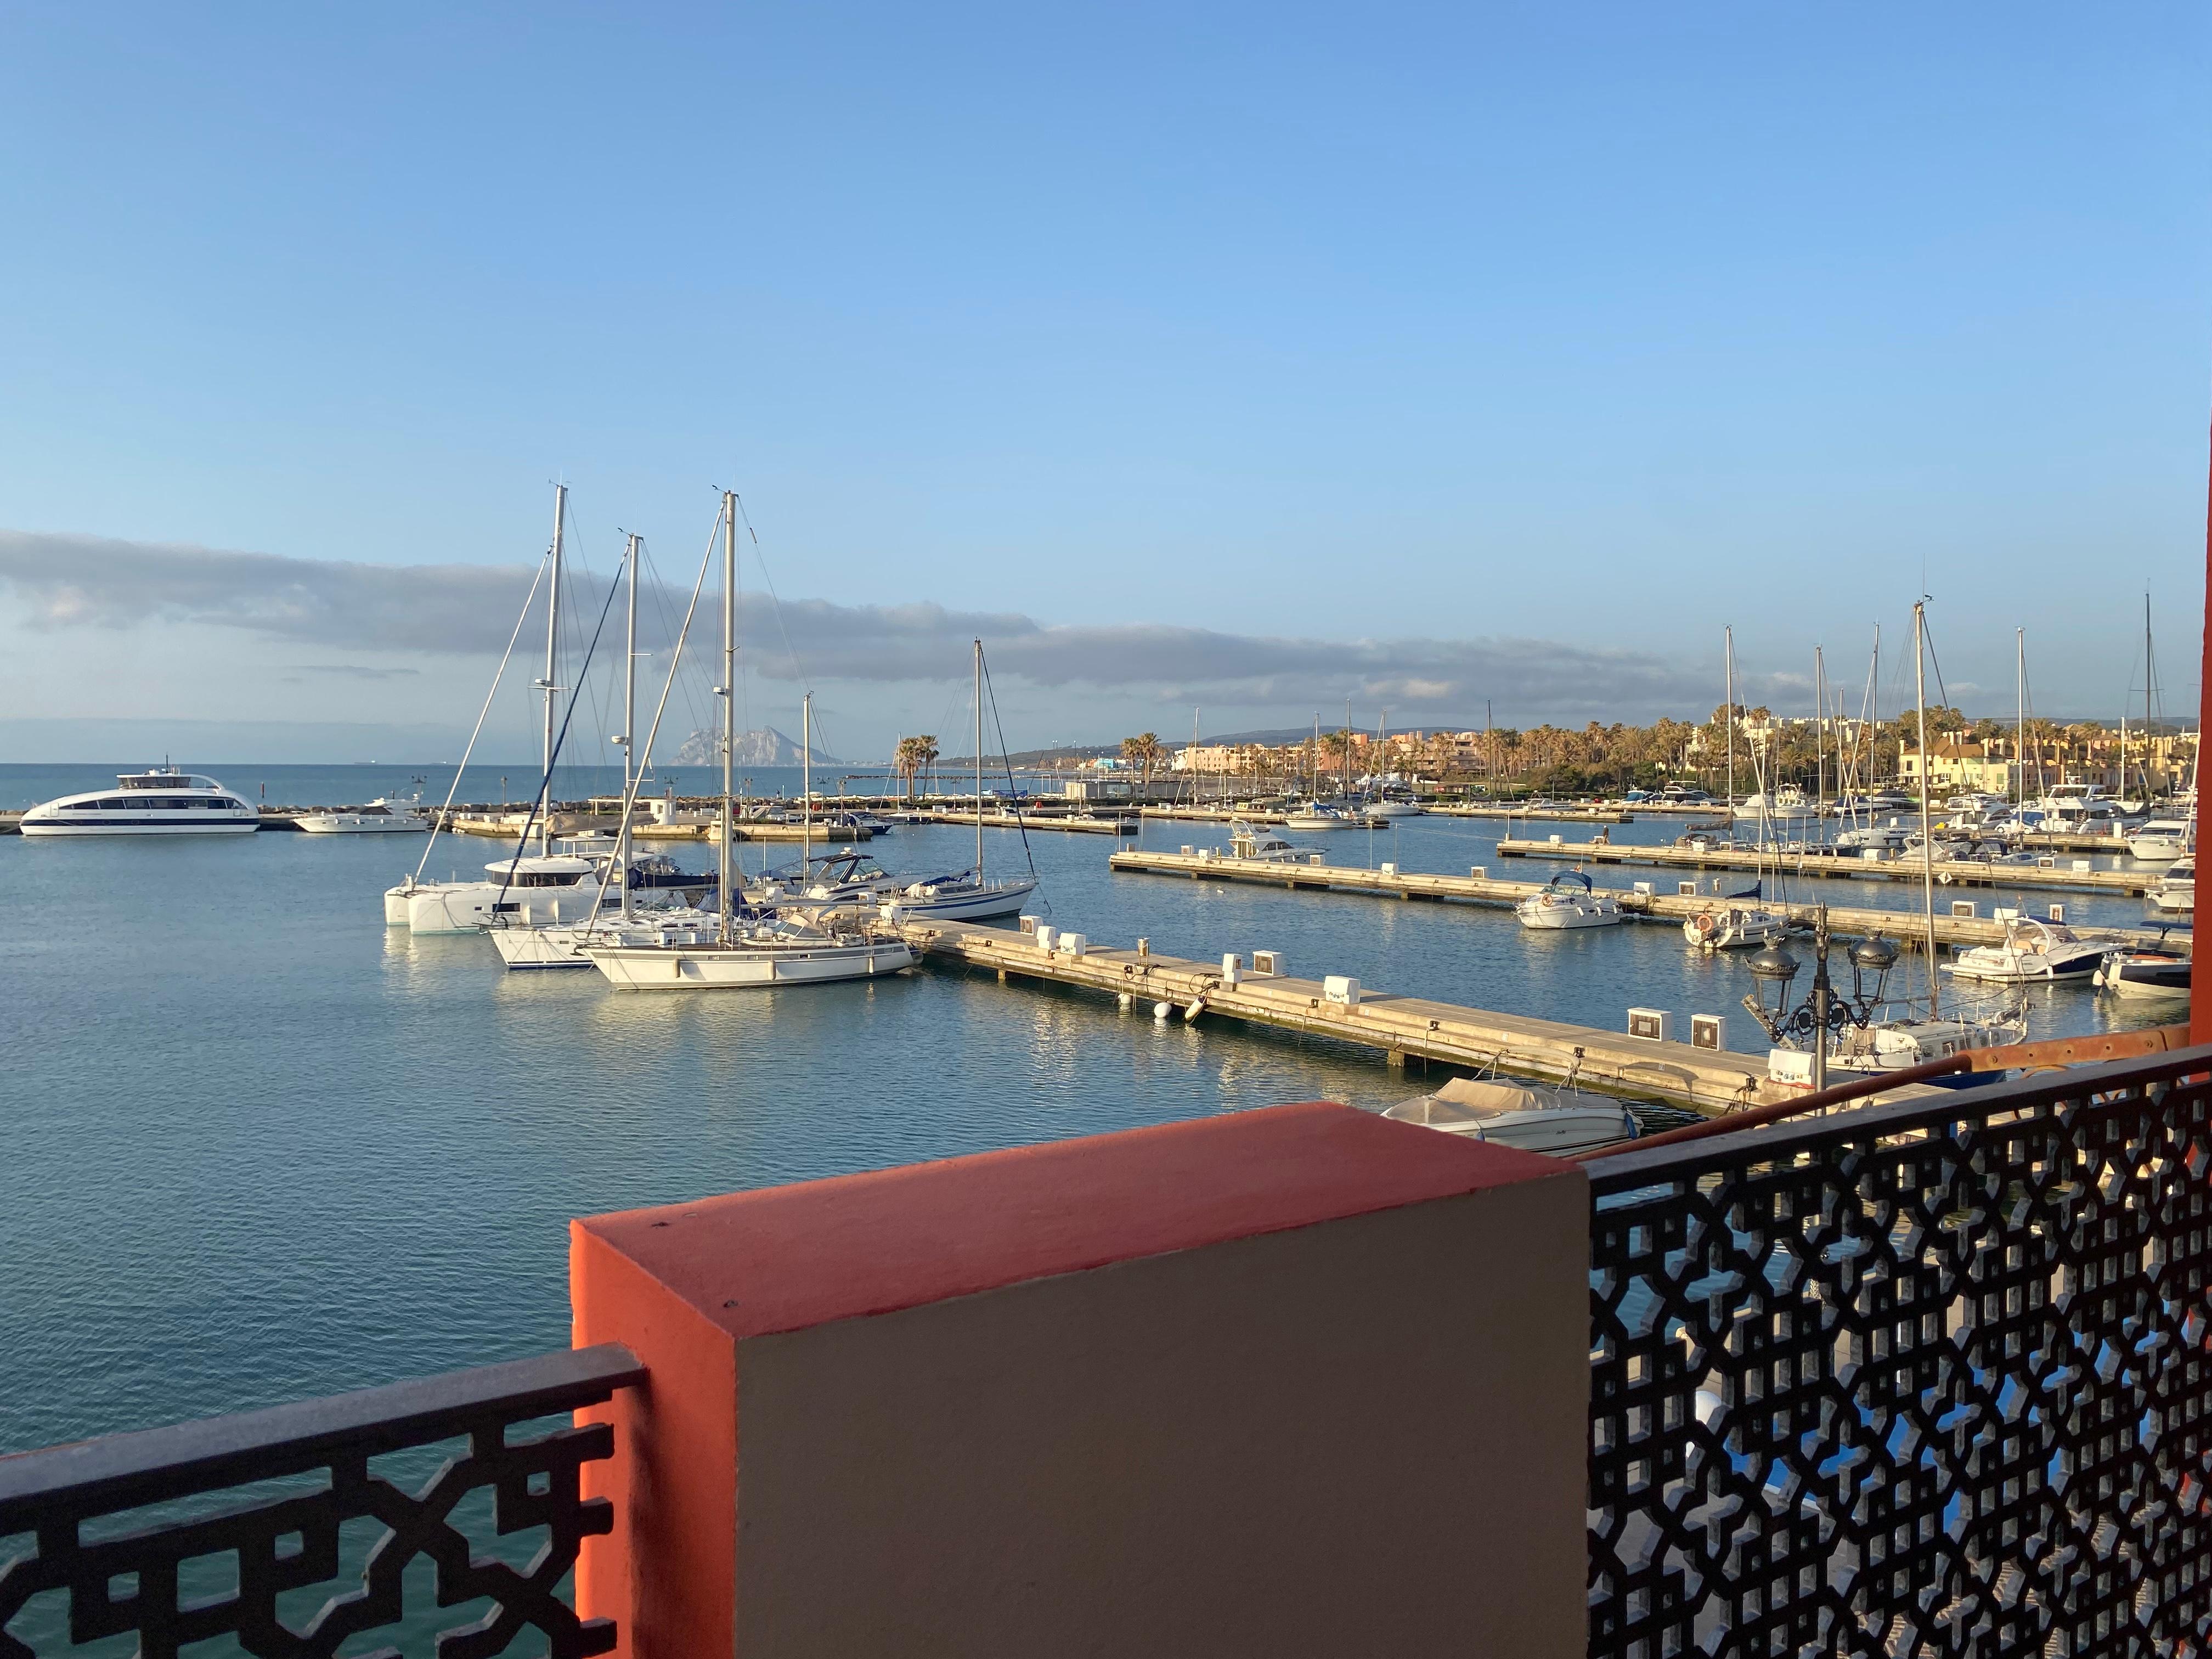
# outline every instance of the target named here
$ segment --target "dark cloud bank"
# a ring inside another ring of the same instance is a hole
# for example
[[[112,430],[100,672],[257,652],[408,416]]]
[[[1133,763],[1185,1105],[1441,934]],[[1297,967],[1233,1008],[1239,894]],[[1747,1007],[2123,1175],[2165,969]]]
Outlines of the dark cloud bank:
[[[1158,695],[1170,701],[1297,708],[1350,695],[1392,708],[1395,720],[1479,719],[1486,698],[1495,700],[1501,719],[1608,720],[1705,714],[1720,700],[1709,670],[1658,655],[1511,636],[1340,641],[1241,635],[1169,624],[1054,627],[1018,613],[956,611],[937,605],[848,605],[817,599],[784,602],[779,618],[761,595],[746,596],[743,632],[757,673],[791,679],[793,652],[812,679],[872,682],[939,680],[964,672],[969,641],[984,639],[995,674],[1044,687]],[[0,531],[0,583],[39,628],[123,628],[160,620],[227,626],[291,642],[364,653],[495,653],[504,647],[532,576],[529,568],[336,562],[56,533]],[[665,644],[690,594],[661,589],[646,606],[655,645]],[[1786,696],[1790,682],[1752,679],[1742,696]],[[364,676],[387,671],[339,666],[331,672]],[[697,626],[716,629],[710,601]],[[584,605],[595,615],[604,587]]]

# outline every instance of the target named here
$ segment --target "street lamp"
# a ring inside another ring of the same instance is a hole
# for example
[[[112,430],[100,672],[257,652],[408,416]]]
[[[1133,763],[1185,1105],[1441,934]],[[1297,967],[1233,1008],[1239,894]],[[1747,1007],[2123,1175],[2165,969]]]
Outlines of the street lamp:
[[[1838,997],[1827,970],[1830,939],[1826,904],[1815,909],[1814,975],[1806,1002],[1792,1008],[1789,989],[1800,965],[1778,943],[1762,949],[1747,963],[1756,981],[1754,992],[1743,999],[1743,1005],[1778,1045],[1809,1038],[1813,1054],[1812,1087],[1816,1092],[1826,1088],[1828,1042],[1848,1024],[1864,1028],[1885,997],[1887,979],[1899,956],[1897,946],[1878,935],[1861,940],[1850,952],[1854,982],[1850,998]]]

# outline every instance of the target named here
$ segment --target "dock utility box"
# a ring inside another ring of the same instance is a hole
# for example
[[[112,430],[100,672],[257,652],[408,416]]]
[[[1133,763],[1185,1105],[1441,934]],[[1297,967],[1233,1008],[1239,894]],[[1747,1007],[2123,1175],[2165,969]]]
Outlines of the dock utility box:
[[[1334,1005],[1346,1006],[1358,1006],[1361,1000],[1361,988],[1359,979],[1352,976],[1328,975],[1323,980],[1323,1000]]]
[[[1698,1014],[1692,1016],[1692,1046],[1695,1048],[1719,1052],[1726,1049],[1726,1016]]]
[[[1282,952],[1272,950],[1255,950],[1252,957],[1252,971],[1255,975],[1282,975],[1286,972]]]
[[[1080,933],[1062,932],[1057,937],[1057,950],[1072,957],[1080,958],[1085,955],[1088,946],[1087,936]]]
[[[1631,1007],[1628,1011],[1627,1034],[1632,1038],[1658,1042],[1671,1041],[1671,1013],[1662,1010]]]
[[[1036,943],[1039,948],[1048,952],[1054,950],[1059,931],[1049,924],[1040,924],[1034,930]]]
[[[1223,986],[1233,988],[1241,983],[1244,974],[1244,963],[1242,955],[1231,953],[1222,956],[1220,973]]]
[[[1038,931],[1041,918],[1034,914],[1024,914],[1018,917],[1019,928],[1023,933],[1034,936]]]

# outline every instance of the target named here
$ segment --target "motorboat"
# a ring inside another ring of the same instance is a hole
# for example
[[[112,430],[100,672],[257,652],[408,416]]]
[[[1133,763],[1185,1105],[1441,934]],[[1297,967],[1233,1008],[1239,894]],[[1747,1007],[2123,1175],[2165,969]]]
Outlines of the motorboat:
[[[252,834],[260,828],[258,810],[214,779],[162,767],[136,774],[118,775],[118,789],[67,795],[29,808],[19,821],[20,832],[27,837],[215,835]]]
[[[1911,842],[1913,833],[1894,817],[1886,825],[1868,825],[1841,831],[1835,837],[1832,844],[1838,851],[1863,853],[1869,851],[1899,853],[1905,851]]]
[[[2193,915],[2195,888],[2194,861],[2192,855],[2184,857],[2170,866],[2162,879],[2146,894],[2147,902],[2154,908],[2166,914]]]
[[[2004,918],[2004,941],[1963,949],[1942,969],[1957,977],[1995,983],[2043,982],[2087,978],[2094,975],[2111,948],[2109,943],[2084,940],[2064,925],[2015,915]]]
[[[1232,822],[1229,857],[1243,861],[1276,864],[1306,864],[1322,855],[1287,842],[1278,836],[1239,820]]]
[[[1613,895],[1596,890],[1588,876],[1578,870],[1557,872],[1542,891],[1519,901],[1514,908],[1521,927],[1534,930],[1556,930],[1615,926],[1627,919]]]
[[[2160,948],[2108,951],[2095,972],[2094,983],[2099,990],[2128,999],[2188,999],[2191,988],[2191,958],[2179,951]]]
[[[616,988],[641,991],[768,988],[878,977],[902,972],[915,960],[913,948],[896,933],[871,921],[831,915],[812,922],[783,915],[767,921],[708,917],[703,926],[671,928],[650,943],[591,944],[584,951],[590,962]]]
[[[1685,919],[1683,927],[1684,937],[1692,947],[1710,950],[1753,948],[1778,943],[1787,936],[1790,922],[1785,913],[1752,902],[1759,896],[1757,886],[1745,893],[1734,895]]]
[[[2189,849],[2191,824],[2188,820],[2175,818],[2154,818],[2148,821],[2125,838],[2129,854],[2136,861],[2148,863],[2171,862],[2180,859]]]
[[[1818,809],[1806,796],[1802,789],[1794,785],[1784,785],[1771,793],[1757,792],[1746,797],[1734,807],[1735,818],[1753,820],[1809,817],[1816,815]]]
[[[1331,805],[1316,801],[1310,801],[1293,809],[1285,819],[1285,828],[1294,831],[1310,832],[1356,828],[1360,821],[1350,812]]]
[[[1629,1141],[1638,1135],[1638,1123],[1626,1104],[1612,1097],[1564,1087],[1542,1087],[1499,1079],[1453,1079],[1434,1093],[1397,1103],[1381,1114],[1387,1119],[1532,1152],[1564,1156]]]
[[[918,921],[973,921],[1018,913],[1040,884],[1034,875],[993,878],[973,868],[953,874],[908,882],[881,897],[880,904],[888,919]]]
[[[380,798],[360,808],[300,814],[295,820],[301,831],[316,834],[351,833],[422,833],[429,829],[430,817],[422,811],[418,798],[404,800]]]
[[[758,908],[811,910],[842,907],[873,908],[898,890],[903,880],[883,870],[872,856],[847,848],[837,854],[805,860],[764,874],[757,882],[745,884],[742,891],[746,903]]]
[[[2061,784],[2053,787],[2039,805],[2045,817],[2042,827],[2048,831],[2073,835],[2118,834],[2125,815],[2119,802],[2110,797],[2102,783]]]

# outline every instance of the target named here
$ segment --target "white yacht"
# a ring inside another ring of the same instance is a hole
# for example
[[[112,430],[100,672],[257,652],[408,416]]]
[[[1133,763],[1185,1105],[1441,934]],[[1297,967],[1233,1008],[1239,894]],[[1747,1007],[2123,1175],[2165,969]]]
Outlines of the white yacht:
[[[2186,819],[2157,818],[2148,821],[2125,838],[2130,855],[2140,863],[2171,862],[2181,859],[2189,848],[2190,824]]]
[[[1306,864],[1322,856],[1241,820],[1232,820],[1229,857],[1243,861],[1276,864]]]
[[[1017,914],[1039,884],[1036,877],[987,878],[973,869],[961,872],[906,884],[882,900],[885,915],[894,920],[924,921],[972,921]]]
[[[257,832],[260,822],[258,810],[212,778],[158,767],[139,774],[118,775],[118,789],[69,795],[36,805],[25,812],[18,827],[24,836],[231,835]]]
[[[1754,792],[1735,805],[1734,812],[1736,818],[1753,820],[1816,817],[1818,809],[1806,796],[1802,789],[1794,785],[1783,785],[1769,795],[1764,792]]]
[[[1835,1072],[1860,1076],[1898,1071],[1959,1053],[2019,1042],[2025,1036],[2025,1018],[2016,1012],[1994,1017],[1905,1017],[1872,1022],[1863,1027],[1846,1022],[1826,1059],[1833,1085]],[[1796,1088],[1810,1089],[1814,1056],[1808,1050],[1778,1047],[1769,1051],[1769,1079]],[[1936,1085],[1950,1086],[1995,1080],[1994,1072],[1935,1079]]]
[[[636,912],[629,917],[605,911],[596,919],[573,923],[532,926],[500,915],[488,933],[507,968],[513,969],[588,969],[593,965],[588,953],[593,946],[663,945],[680,933],[711,933],[717,925],[716,914],[686,905],[665,909]]]
[[[1596,890],[1587,875],[1577,870],[1557,872],[1542,891],[1519,901],[1514,908],[1521,927],[1534,930],[1558,930],[1616,926],[1627,919],[1614,895]]]
[[[422,809],[418,797],[409,799],[379,799],[363,807],[348,810],[300,814],[296,820],[299,829],[308,833],[422,833],[429,829],[429,816]]]
[[[1942,970],[1957,977],[1996,983],[2043,982],[2087,978],[2094,975],[2111,948],[2110,943],[2084,940],[2065,926],[2015,915],[2006,917],[2004,941],[1964,949]]]
[[[769,988],[775,985],[832,981],[895,974],[913,964],[913,948],[896,935],[865,925],[835,929],[785,918],[765,923],[737,924],[722,934],[714,917],[702,927],[671,930],[650,944],[592,945],[586,948],[589,961],[617,988],[633,990]]]
[[[2055,786],[2039,805],[2044,817],[2043,830],[2074,835],[2115,833],[2124,816],[2119,804],[2107,794],[2104,785],[2094,783],[2063,783]]]
[[[1362,815],[1367,819],[1382,821],[1421,816],[1425,810],[1420,803],[1411,797],[1385,794],[1369,800],[1363,805]]]
[[[1871,850],[1892,853],[1904,852],[1912,842],[1913,832],[1893,817],[1887,826],[1868,825],[1844,830],[1836,836],[1832,845],[1839,851],[1863,853]]]
[[[2190,958],[2175,951],[2156,948],[2115,949],[2106,956],[2094,977],[2097,988],[2118,996],[2132,999],[2186,1000],[2191,993],[2191,966]]]
[[[1636,1120],[1626,1104],[1611,1097],[1569,1088],[1545,1088],[1500,1080],[1455,1078],[1433,1094],[1414,1097],[1389,1107],[1381,1115],[1388,1119],[1536,1152],[1566,1155],[1631,1140],[1639,1133]]]
[[[1314,800],[1295,808],[1285,819],[1285,827],[1291,831],[1310,832],[1340,830],[1357,827],[1360,820],[1351,813],[1334,805]]]
[[[2193,855],[2184,857],[2172,866],[2160,880],[2146,896],[2148,902],[2160,911],[2170,914],[2193,914],[2195,884]]]

